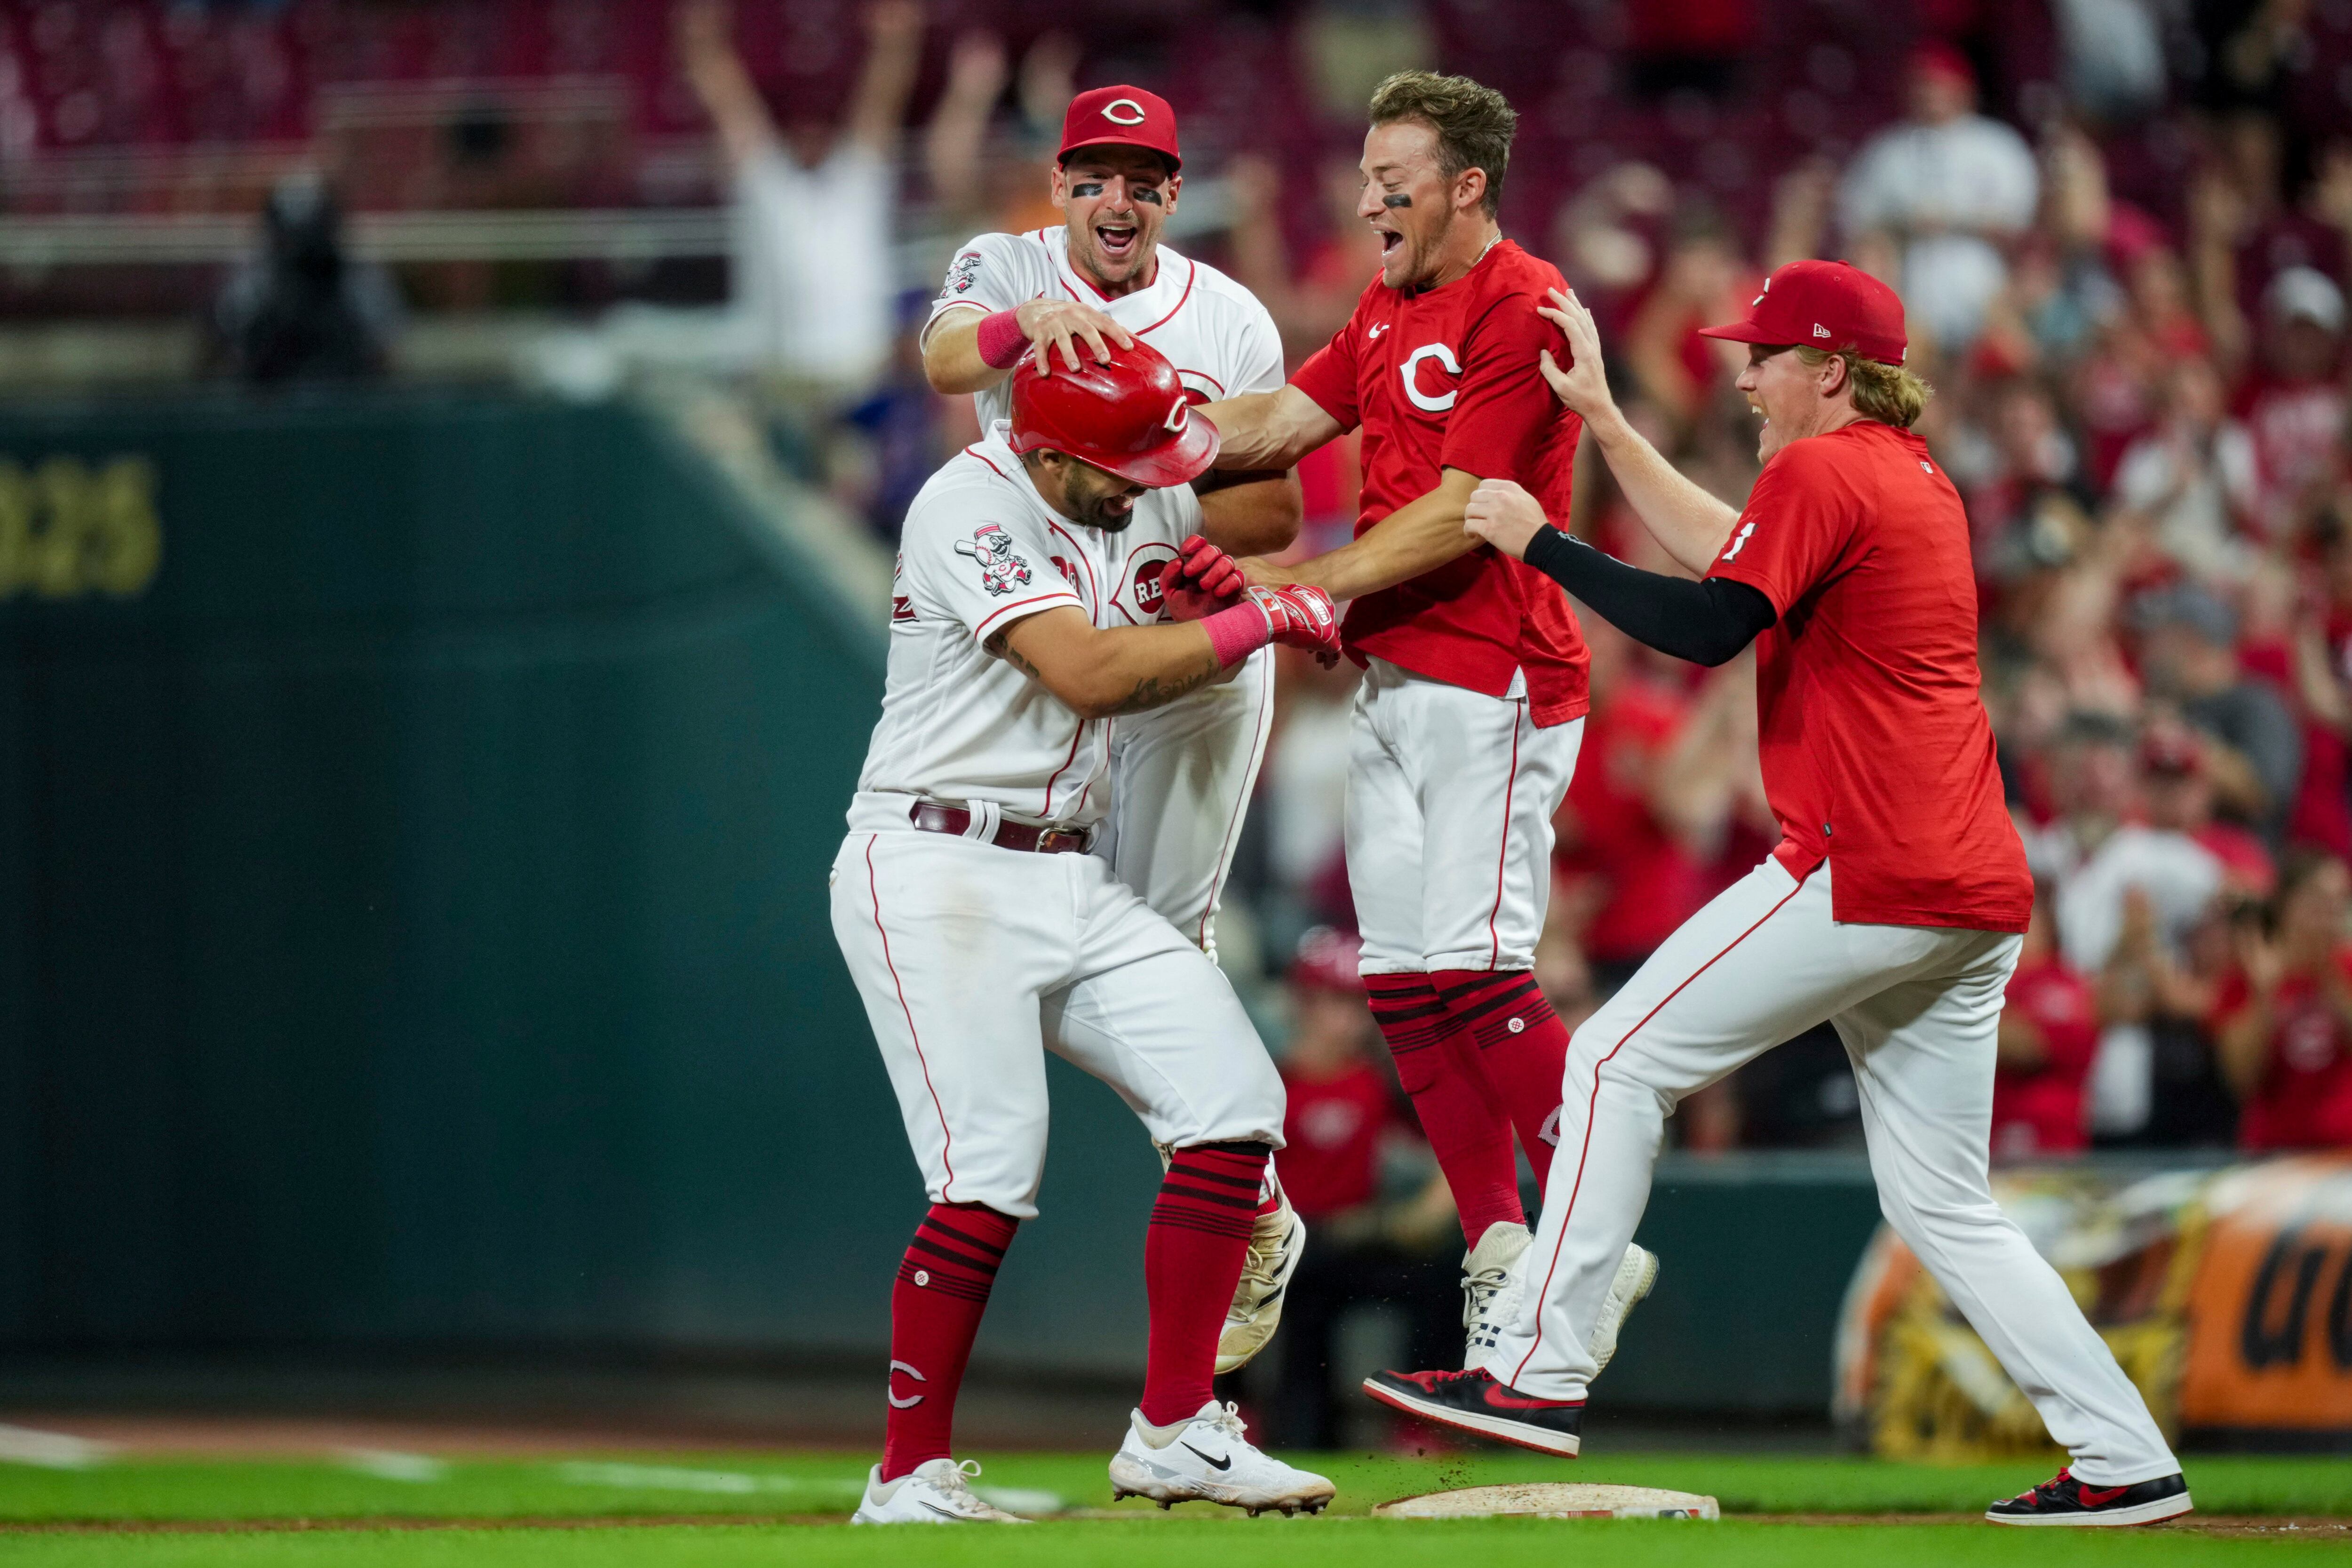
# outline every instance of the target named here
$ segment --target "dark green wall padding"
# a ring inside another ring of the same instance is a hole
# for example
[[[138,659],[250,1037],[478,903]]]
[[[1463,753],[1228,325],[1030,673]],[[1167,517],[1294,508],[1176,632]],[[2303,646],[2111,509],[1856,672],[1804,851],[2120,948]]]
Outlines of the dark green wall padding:
[[[824,879],[879,695],[882,606],[844,606],[772,544],[725,485],[640,412],[492,396],[383,394],[275,403],[203,398],[0,414],[0,458],[151,460],[164,540],[162,573],[137,598],[0,599],[0,1349],[18,1352],[512,1344],[876,1353],[884,1347],[890,1274],[923,1200],[887,1085],[828,928]],[[1644,1233],[1668,1262],[1609,1380],[1613,1399],[1666,1408],[1822,1408],[1832,1314],[1875,1209],[1849,1167],[1836,1179],[1663,1180]],[[1043,1205],[1007,1266],[979,1353],[997,1364],[1126,1372],[1142,1360],[1141,1235],[1159,1167],[1140,1131],[1108,1091],[1055,1065],[1055,1132]]]

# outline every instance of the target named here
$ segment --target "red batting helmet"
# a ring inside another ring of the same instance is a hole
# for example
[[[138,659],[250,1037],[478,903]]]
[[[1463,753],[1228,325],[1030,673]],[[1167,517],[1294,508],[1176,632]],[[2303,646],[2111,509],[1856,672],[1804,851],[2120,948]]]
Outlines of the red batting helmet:
[[[1219,448],[1219,435],[1210,421],[1192,416],[1190,398],[1169,360],[1139,340],[1124,348],[1112,345],[1108,361],[1095,363],[1080,344],[1081,366],[1076,372],[1056,362],[1048,375],[1040,370],[1035,352],[1025,353],[1016,366],[1012,384],[1012,447],[1017,454],[1049,447],[1150,488],[1163,488],[1190,481],[1209,468]]]

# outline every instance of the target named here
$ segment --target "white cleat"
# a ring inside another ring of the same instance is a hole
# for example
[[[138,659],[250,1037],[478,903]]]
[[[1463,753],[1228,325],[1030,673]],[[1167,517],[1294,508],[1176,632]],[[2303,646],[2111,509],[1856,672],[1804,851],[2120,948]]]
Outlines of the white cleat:
[[[1532,1238],[1525,1225],[1507,1222],[1490,1225],[1463,1260],[1464,1324],[1465,1331],[1465,1371],[1483,1368],[1501,1336],[1516,1323],[1525,1288],[1525,1266]]]
[[[1610,1363],[1618,1347],[1619,1332],[1631,1310],[1649,1294],[1654,1286],[1660,1263],[1657,1256],[1636,1245],[1629,1244],[1617,1269],[1587,1349],[1595,1362],[1595,1376]]]
[[[1303,1257],[1307,1230],[1285,1194],[1277,1210],[1256,1219],[1244,1267],[1220,1336],[1214,1371],[1219,1376],[1240,1369],[1265,1349],[1279,1325],[1286,1286]]]
[[[1291,1467],[1263,1453],[1248,1442],[1234,1405],[1211,1402],[1190,1420],[1158,1428],[1146,1422],[1139,1410],[1132,1413],[1129,1432],[1108,1465],[1114,1499],[1144,1496],[1166,1508],[1185,1500],[1204,1500],[1244,1509],[1254,1517],[1265,1510],[1320,1512],[1335,1495],[1334,1484],[1326,1478]]]
[[[981,1473],[979,1463],[942,1458],[925,1462],[908,1474],[887,1483],[880,1480],[878,1465],[872,1468],[861,1502],[851,1521],[853,1524],[928,1524],[989,1523],[1023,1524],[1033,1522],[989,1505],[972,1491],[968,1481]]]

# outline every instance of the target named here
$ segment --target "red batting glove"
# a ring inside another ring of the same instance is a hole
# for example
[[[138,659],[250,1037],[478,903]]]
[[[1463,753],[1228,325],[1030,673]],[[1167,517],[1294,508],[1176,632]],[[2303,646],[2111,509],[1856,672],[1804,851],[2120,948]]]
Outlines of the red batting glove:
[[[1229,603],[1236,601],[1245,584],[1240,566],[1230,554],[1209,542],[1198,533],[1187,538],[1179,548],[1179,561],[1187,581]]]
[[[1195,621],[1238,603],[1244,582],[1242,572],[1231,556],[1196,534],[1183,541],[1178,559],[1170,563],[1160,577],[1160,587],[1167,614],[1175,621]]]
[[[1244,596],[1266,616],[1273,642],[1312,651],[1325,663],[1337,658],[1341,647],[1339,620],[1331,598],[1321,589],[1304,584],[1290,584],[1278,587],[1255,586],[1246,589]]]

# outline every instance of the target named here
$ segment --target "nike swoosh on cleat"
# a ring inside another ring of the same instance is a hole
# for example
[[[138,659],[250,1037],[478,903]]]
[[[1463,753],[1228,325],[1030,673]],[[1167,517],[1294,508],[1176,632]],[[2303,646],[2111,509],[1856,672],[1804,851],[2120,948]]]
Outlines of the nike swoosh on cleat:
[[[1220,1458],[1212,1457],[1187,1442],[1181,1445],[1216,1470],[1223,1471],[1230,1468],[1232,1461],[1230,1458]]]
[[[1580,1402],[1561,1402],[1533,1399],[1515,1394],[1499,1388],[1490,1388],[1484,1394],[1484,1402],[1492,1408],[1520,1411],[1546,1411],[1580,1408]]]
[[[2084,1485],[2079,1487],[2079,1496],[2082,1502],[2088,1507],[2100,1507],[2112,1502],[2122,1496],[2129,1489],[2127,1486],[2120,1486],[2113,1488],[2096,1488]]]
[[[960,1522],[964,1521],[965,1516],[953,1510],[940,1507],[925,1500],[918,1500],[919,1506],[941,1517]]]

